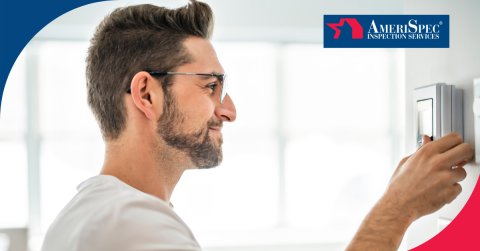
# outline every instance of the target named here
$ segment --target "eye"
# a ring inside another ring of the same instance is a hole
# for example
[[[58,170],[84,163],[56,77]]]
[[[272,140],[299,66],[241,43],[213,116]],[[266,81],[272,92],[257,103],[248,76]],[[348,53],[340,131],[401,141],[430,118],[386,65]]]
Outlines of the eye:
[[[207,85],[207,88],[214,90],[214,88],[219,84],[211,84]]]

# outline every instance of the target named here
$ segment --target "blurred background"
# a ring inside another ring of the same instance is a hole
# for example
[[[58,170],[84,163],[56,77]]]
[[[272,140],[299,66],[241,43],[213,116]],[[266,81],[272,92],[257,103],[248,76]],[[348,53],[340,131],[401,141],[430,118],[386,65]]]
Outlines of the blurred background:
[[[191,228],[204,250],[344,250],[364,217],[382,194],[397,163],[405,154],[405,49],[323,49],[323,14],[404,14],[404,1],[358,0],[328,1],[301,0],[295,1],[235,1],[205,0],[213,9],[216,20],[213,44],[229,79],[229,93],[237,108],[237,122],[224,126],[224,163],[213,170],[187,170],[173,193],[172,201],[176,212]],[[76,193],[76,186],[85,180],[98,174],[103,164],[104,146],[97,124],[86,103],[85,58],[90,39],[96,26],[105,16],[117,7],[147,3],[174,8],[184,5],[188,1],[112,1],[92,4],[73,10],[54,20],[34,37],[18,58],[8,78],[1,106],[0,137],[0,188],[0,250],[39,250],[45,233],[56,216]]]

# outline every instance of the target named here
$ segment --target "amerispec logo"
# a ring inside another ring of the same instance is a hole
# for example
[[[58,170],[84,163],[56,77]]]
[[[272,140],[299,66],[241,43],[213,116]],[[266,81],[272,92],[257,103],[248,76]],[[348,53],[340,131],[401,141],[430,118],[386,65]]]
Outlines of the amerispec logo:
[[[450,27],[449,24],[449,15],[324,15],[323,35],[323,42],[324,48],[449,48]]]

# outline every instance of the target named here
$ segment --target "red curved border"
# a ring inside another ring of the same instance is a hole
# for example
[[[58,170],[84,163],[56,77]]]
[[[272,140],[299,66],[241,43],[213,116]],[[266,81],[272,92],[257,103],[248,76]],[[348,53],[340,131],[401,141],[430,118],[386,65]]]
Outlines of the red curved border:
[[[469,199],[464,207],[451,223],[441,232],[423,244],[411,250],[418,251],[431,251],[433,250],[438,251],[442,250],[455,251],[468,251],[472,250],[479,251],[480,249],[480,186],[477,178],[476,186]]]

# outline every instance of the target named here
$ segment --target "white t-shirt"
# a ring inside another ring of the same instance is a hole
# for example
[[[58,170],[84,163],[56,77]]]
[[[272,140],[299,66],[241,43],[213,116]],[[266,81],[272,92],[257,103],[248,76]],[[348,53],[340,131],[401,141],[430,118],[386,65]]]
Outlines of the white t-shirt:
[[[142,192],[132,187],[112,176],[104,175],[99,175],[82,183],[77,187],[78,193],[57,217],[48,230],[41,251],[58,251],[70,250],[74,251],[145,250],[200,251],[201,249],[188,227],[165,201],[151,195]]]

